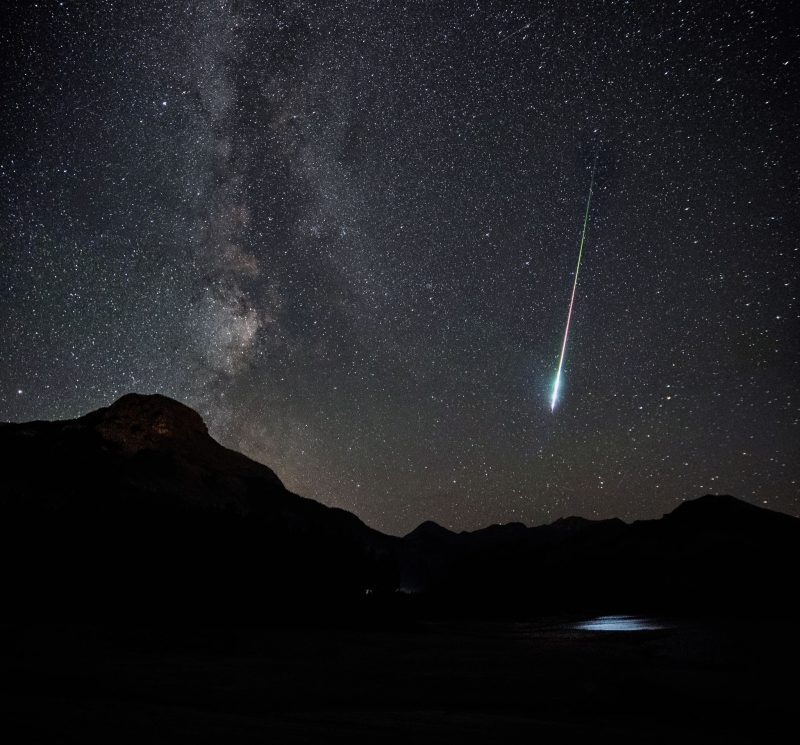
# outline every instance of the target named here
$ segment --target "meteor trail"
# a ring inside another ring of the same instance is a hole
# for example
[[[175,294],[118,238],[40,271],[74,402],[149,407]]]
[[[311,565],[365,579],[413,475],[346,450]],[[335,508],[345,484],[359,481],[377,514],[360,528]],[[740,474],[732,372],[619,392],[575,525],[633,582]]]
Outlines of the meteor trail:
[[[554,412],[558,398],[560,384],[571,319],[575,297],[579,273],[583,252],[587,229],[589,212],[593,189],[593,185],[597,160],[597,154],[594,160],[591,175],[590,184],[583,224],[582,233],[579,246],[579,252],[567,317],[565,330],[556,377],[554,382],[551,400],[551,412]]]
[[[533,23],[552,12],[551,10],[546,10],[538,15],[525,25],[513,32],[506,35],[497,42],[496,46],[503,44],[507,40],[525,31],[530,28]]]
[[[532,22],[530,22],[521,28],[513,32],[508,34],[502,38],[497,42],[498,45],[503,43],[508,39],[526,30],[531,26]]]

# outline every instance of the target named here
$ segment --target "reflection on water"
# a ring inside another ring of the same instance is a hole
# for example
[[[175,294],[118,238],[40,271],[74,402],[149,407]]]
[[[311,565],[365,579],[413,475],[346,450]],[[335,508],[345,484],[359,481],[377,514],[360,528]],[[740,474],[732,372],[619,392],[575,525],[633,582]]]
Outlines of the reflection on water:
[[[656,630],[666,628],[654,619],[644,617],[625,615],[616,615],[614,616],[602,616],[576,624],[574,628],[587,631],[641,631]]]

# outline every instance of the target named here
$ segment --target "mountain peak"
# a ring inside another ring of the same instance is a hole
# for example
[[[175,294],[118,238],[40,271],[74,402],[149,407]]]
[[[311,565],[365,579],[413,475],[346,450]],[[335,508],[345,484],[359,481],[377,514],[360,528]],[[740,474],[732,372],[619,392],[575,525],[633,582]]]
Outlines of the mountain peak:
[[[698,498],[687,500],[678,505],[672,512],[668,513],[669,516],[679,516],[712,513],[749,512],[760,508],[730,495],[714,494],[707,494]]]
[[[107,439],[120,443],[127,450],[133,451],[152,446],[162,440],[177,440],[188,441],[208,437],[208,430],[201,416],[191,408],[171,398],[158,394],[146,394],[128,393],[109,406],[90,413],[80,419],[85,423],[91,425]]]
[[[431,520],[427,520],[419,525],[404,537],[408,539],[439,539],[452,537],[456,534]]]
[[[665,515],[664,519],[674,524],[689,526],[696,528],[719,528],[723,526],[737,526],[742,529],[748,529],[752,524],[753,520],[783,520],[783,516],[775,517],[780,514],[728,495],[708,494],[696,499],[684,501],[671,512]]]

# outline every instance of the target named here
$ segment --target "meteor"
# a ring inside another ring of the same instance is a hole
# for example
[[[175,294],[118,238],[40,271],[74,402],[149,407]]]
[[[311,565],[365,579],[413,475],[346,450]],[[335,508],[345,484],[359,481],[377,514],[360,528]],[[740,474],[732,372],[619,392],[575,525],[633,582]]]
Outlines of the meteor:
[[[563,340],[557,372],[553,387],[551,401],[551,412],[554,412],[558,400],[558,396],[562,373],[571,319],[574,303],[580,267],[582,258],[588,223],[589,212],[593,189],[593,185],[597,160],[596,154],[592,169],[589,190],[585,212],[581,237],[579,245],[579,252],[567,317]]]
[[[495,46],[502,44],[507,40],[514,37],[530,28],[532,24],[552,12],[552,10],[546,10],[538,15],[525,25],[521,28],[508,34],[503,37],[497,42]]]

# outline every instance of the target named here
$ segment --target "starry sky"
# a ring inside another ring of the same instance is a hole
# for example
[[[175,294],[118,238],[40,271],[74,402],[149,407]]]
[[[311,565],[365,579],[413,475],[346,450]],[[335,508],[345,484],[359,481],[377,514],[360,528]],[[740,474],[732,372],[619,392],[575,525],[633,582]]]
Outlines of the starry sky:
[[[493,2],[486,0],[315,2],[11,0],[0,33],[5,59],[0,156],[0,421],[75,417],[130,391],[166,393],[200,410],[217,440],[271,466],[293,491],[354,512],[373,527],[400,535],[427,518],[458,530],[517,520],[533,525],[571,514],[629,519],[658,517],[682,500],[717,491],[800,515],[798,216],[800,185],[797,32],[784,2],[621,1]],[[594,156],[597,173],[558,407],[549,411]]]

